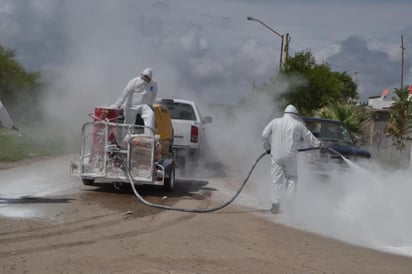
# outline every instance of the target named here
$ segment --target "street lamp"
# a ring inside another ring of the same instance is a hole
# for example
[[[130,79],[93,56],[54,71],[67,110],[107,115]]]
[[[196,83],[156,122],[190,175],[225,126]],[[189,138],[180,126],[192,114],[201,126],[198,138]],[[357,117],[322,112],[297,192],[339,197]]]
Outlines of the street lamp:
[[[258,19],[254,18],[250,16],[247,16],[247,20],[254,21],[255,21],[261,24],[270,30],[274,33],[281,38],[281,45],[280,54],[279,71],[280,71],[282,67],[283,54],[284,36],[284,35],[279,33],[264,23]]]

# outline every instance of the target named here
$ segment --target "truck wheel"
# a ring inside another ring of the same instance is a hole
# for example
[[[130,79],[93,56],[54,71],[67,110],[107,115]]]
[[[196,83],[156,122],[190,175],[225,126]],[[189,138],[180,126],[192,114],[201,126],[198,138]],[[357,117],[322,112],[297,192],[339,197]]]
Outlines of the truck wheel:
[[[164,190],[167,191],[172,191],[174,189],[175,177],[175,168],[173,165],[170,169],[168,178],[165,178],[164,181]]]
[[[86,185],[93,185],[94,183],[94,179],[82,179],[83,184]]]

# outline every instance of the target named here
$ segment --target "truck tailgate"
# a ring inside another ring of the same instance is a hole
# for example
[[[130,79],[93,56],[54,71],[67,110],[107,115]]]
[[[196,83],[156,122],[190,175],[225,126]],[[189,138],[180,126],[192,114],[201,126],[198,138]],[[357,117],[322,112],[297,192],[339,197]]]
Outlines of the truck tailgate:
[[[193,137],[192,127],[195,127],[199,132],[199,125],[193,121],[185,120],[174,119],[172,120],[174,131],[174,145],[175,147],[196,148],[198,147],[198,135],[194,136]]]

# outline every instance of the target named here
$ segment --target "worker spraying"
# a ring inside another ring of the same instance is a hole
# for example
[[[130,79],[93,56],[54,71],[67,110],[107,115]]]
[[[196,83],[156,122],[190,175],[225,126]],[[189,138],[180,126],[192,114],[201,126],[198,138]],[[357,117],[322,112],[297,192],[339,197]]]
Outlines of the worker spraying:
[[[267,153],[271,155],[271,173],[272,181],[270,199],[272,203],[271,211],[274,215],[280,212],[280,204],[286,191],[291,192],[296,191],[298,175],[297,168],[297,163],[298,145],[302,139],[313,147],[321,147],[322,143],[310,132],[299,118],[298,111],[294,105],[289,105],[285,108],[283,117],[273,119],[264,129],[262,133],[263,142],[263,146]]]

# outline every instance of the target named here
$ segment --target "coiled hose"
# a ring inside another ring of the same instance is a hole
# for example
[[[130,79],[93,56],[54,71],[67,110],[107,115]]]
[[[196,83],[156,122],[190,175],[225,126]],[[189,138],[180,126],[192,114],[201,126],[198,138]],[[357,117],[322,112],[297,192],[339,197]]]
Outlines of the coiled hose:
[[[199,213],[207,213],[219,210],[227,206],[235,200],[243,189],[249,179],[249,178],[258,162],[268,153],[264,151],[257,159],[253,165],[247,176],[239,189],[230,200],[219,206],[213,208],[199,209],[194,209],[180,208],[169,206],[152,203],[145,200],[138,192],[135,187],[135,184],[130,172],[130,170],[127,161],[124,162],[125,170],[133,191],[134,193],[141,202],[146,205],[152,207],[169,210],[184,212]]]

